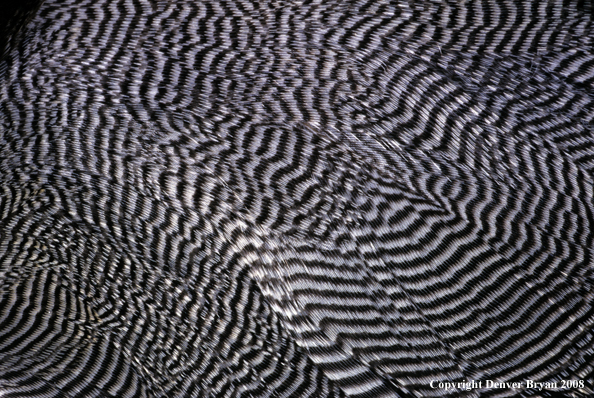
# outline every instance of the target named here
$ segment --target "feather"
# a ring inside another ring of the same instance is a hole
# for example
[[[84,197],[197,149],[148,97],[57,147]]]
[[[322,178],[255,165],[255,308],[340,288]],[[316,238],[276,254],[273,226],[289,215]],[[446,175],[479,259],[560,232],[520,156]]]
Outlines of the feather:
[[[593,276],[594,222],[594,24],[590,1],[552,1],[225,0],[50,0],[18,4],[1,33],[4,51],[0,63],[0,397],[463,397],[594,396]]]

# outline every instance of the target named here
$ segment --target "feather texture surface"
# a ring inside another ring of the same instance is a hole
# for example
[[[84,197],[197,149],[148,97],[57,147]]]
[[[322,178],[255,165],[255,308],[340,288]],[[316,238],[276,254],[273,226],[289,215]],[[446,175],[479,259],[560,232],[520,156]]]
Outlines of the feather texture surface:
[[[0,68],[0,397],[503,397],[594,397],[594,229],[594,32],[592,3],[587,1],[271,0],[46,0],[8,36]],[[582,381],[575,389],[542,389],[526,387],[526,379],[539,382]],[[445,390],[434,385],[483,380],[481,388]],[[524,388],[486,388],[485,381],[524,382]]]

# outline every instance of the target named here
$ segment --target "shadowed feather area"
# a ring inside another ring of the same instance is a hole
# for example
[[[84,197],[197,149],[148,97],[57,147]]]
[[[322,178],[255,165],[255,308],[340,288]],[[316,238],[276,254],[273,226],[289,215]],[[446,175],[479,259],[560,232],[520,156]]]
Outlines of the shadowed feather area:
[[[590,1],[426,0],[47,0],[11,3],[2,18],[0,72],[0,396],[4,398],[211,397],[345,397],[368,398],[425,397],[594,397],[594,39],[593,6]],[[523,383],[521,388],[487,386],[487,381]],[[483,382],[470,388],[445,386],[471,381]]]

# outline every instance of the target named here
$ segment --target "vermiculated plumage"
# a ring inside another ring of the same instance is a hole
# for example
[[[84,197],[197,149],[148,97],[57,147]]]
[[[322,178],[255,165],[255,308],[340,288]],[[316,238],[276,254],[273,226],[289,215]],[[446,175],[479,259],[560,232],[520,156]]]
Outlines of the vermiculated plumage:
[[[594,28],[591,2],[564,1],[208,0],[48,0],[4,29],[6,46],[0,67],[0,397],[587,397],[594,396],[594,288]],[[482,387],[468,390],[432,389],[430,382],[582,380],[584,386],[560,391]]]

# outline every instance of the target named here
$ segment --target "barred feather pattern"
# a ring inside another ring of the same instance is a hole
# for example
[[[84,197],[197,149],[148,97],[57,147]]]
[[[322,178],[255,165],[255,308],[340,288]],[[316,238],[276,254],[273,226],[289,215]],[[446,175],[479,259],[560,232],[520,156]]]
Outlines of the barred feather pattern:
[[[46,0],[28,23],[11,38],[0,67],[0,397],[546,397],[556,392],[512,388],[460,390],[433,389],[429,383],[471,380],[535,381],[584,380],[584,387],[556,393],[572,398],[594,395],[594,288],[594,37],[592,3],[569,1],[207,0]]]

